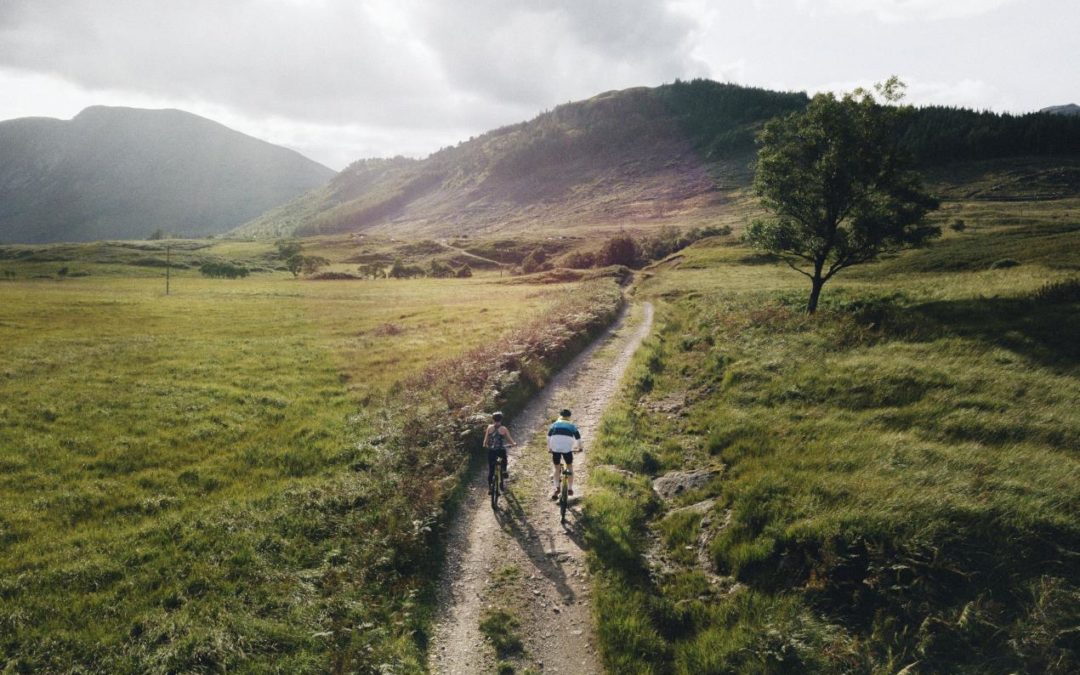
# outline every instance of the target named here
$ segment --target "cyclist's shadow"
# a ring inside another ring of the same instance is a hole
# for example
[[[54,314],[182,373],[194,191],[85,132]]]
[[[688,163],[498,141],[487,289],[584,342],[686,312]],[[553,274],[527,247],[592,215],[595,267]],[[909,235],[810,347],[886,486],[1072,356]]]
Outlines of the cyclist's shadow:
[[[506,507],[498,509],[495,515],[503,530],[507,532],[516,540],[538,571],[553,583],[559,593],[568,605],[576,600],[576,594],[567,582],[567,576],[557,555],[549,555],[549,551],[545,550],[544,543],[540,535],[529,521],[528,517],[516,495],[512,493],[505,493],[503,502]],[[569,509],[575,516],[573,525],[566,527],[569,535],[580,547],[582,543],[579,516],[577,509]]]

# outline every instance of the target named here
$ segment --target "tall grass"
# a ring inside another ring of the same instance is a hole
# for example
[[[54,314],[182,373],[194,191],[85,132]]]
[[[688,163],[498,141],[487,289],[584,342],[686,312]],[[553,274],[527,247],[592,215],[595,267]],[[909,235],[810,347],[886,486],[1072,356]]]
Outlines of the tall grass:
[[[1076,248],[1040,247],[1047,227],[1070,237],[1069,225],[1035,226],[1011,232],[1007,244],[1029,251],[1022,267],[977,272],[962,262],[1000,245],[994,233],[952,248],[951,272],[926,260],[947,258],[941,251],[918,251],[864,270],[833,290],[820,317],[808,317],[800,311],[806,289],[790,285],[781,266],[754,261],[740,248],[691,248],[681,269],[660,269],[638,291],[659,301],[659,330],[636,357],[621,401],[603,420],[593,457],[618,469],[598,470],[587,502],[600,638],[607,667],[620,672],[899,672],[1073,672],[1080,664],[1075,628],[1080,604],[1080,530],[1075,517],[1080,505],[1080,408],[1080,353],[1072,336],[1080,333],[1080,315],[1067,270],[1077,265]],[[667,504],[650,490],[650,479],[673,469],[715,467],[720,478]]]
[[[446,433],[459,413],[422,384],[430,367],[456,373],[453,359],[484,345],[498,344],[560,301],[567,291],[505,286],[474,280],[342,283],[297,281],[280,274],[237,280],[207,280],[182,273],[166,298],[158,280],[126,276],[110,272],[67,280],[19,280],[0,284],[0,336],[6,348],[0,375],[0,663],[14,672],[182,672],[223,670],[257,672],[422,672],[442,511],[467,461],[458,438]],[[597,302],[582,330],[594,330],[612,315],[620,297],[612,284],[577,289],[577,303]],[[537,373],[554,366],[554,360],[536,359]],[[581,338],[575,333],[562,346],[573,350]]]

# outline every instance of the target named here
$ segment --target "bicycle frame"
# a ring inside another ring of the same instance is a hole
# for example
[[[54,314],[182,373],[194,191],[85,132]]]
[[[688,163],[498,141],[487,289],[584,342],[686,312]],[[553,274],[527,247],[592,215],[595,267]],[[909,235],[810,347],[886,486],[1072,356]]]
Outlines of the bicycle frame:
[[[569,476],[572,476],[572,470],[564,466],[562,470],[559,494],[559,503],[561,524],[566,522],[566,513],[568,506]]]

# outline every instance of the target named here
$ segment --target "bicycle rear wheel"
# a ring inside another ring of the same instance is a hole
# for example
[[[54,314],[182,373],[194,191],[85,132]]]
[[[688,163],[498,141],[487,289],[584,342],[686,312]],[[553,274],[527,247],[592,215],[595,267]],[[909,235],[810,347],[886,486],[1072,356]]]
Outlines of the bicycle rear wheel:
[[[561,485],[559,498],[559,502],[561,523],[565,523],[566,519],[566,513],[568,505],[568,481],[564,475]]]
[[[491,505],[493,509],[497,509],[498,500],[502,487],[502,469],[501,464],[496,463],[496,465],[491,492]]]

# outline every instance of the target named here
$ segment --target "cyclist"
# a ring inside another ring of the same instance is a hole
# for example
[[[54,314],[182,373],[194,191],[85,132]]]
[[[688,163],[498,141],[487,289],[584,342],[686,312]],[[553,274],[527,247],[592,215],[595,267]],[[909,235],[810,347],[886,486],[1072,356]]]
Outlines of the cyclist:
[[[508,476],[506,447],[516,445],[508,429],[502,424],[503,416],[501,412],[496,412],[492,414],[493,423],[486,428],[483,443],[483,447],[487,449],[488,473],[488,479],[489,495],[493,489],[494,474],[496,461],[501,462],[504,481]]]
[[[547,432],[548,446],[553,461],[552,478],[553,491],[550,499],[558,499],[559,494],[560,462],[565,463],[567,470],[571,472],[568,478],[568,494],[573,496],[573,477],[572,473],[573,453],[575,446],[580,447],[580,433],[577,427],[570,421],[571,411],[567,409],[563,409],[558,420],[551,424]]]

